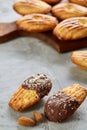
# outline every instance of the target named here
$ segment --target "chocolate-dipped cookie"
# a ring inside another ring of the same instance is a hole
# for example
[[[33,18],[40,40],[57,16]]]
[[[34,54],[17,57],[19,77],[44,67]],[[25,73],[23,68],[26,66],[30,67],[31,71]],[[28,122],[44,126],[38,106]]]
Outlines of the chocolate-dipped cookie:
[[[30,77],[25,80],[22,84],[13,95],[10,100],[9,103],[9,104],[14,110],[18,111],[22,111],[27,108],[28,108],[41,100],[44,96],[48,95],[49,91],[50,92],[52,85],[50,78],[49,80],[48,77],[44,74],[37,74],[35,75]]]
[[[65,120],[71,116],[77,109],[81,104],[83,102],[87,95],[87,90],[78,84],[74,84],[68,87],[63,89],[64,90],[59,91],[50,97],[48,99],[45,105],[45,109],[44,109],[46,117],[51,121],[56,122],[61,122]]]

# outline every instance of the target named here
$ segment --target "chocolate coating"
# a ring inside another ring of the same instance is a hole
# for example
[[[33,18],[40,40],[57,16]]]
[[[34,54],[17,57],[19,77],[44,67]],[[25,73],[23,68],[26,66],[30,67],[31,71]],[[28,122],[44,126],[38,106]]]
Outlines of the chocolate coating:
[[[50,78],[49,80],[45,74],[37,74],[28,78],[23,82],[22,87],[24,87],[26,89],[36,90],[36,91],[40,98],[43,98],[46,94],[47,96],[50,90],[51,90],[52,84]]]
[[[60,122],[66,119],[72,115],[76,110],[79,106],[80,105],[79,102],[74,99],[73,99],[67,95],[62,92],[58,91],[60,92],[58,92],[50,97],[49,98],[46,103],[45,105],[45,109],[44,109],[46,117],[51,121],[56,122]]]

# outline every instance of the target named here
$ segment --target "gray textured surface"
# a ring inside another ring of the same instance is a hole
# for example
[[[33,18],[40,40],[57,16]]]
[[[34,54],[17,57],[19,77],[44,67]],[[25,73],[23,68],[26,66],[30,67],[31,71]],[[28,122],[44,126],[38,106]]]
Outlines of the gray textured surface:
[[[87,100],[84,101],[84,102],[71,118],[66,121],[67,122],[59,123],[55,123],[45,120],[45,122],[34,127],[25,127],[18,125],[17,120],[19,116],[26,115],[32,117],[33,117],[33,111],[38,111],[42,113],[43,113],[44,107],[44,103],[46,99],[47,98],[54,92],[74,83],[78,83],[86,87],[87,89],[87,71],[81,69],[77,67],[73,64],[72,63],[70,59],[70,55],[71,53],[60,54],[52,48],[41,41],[36,39],[27,37],[28,38],[20,38],[10,41],[5,44],[1,44],[0,47],[0,130],[28,130],[74,130],[82,130],[87,129]],[[11,96],[18,87],[24,80],[27,76],[40,72],[47,74],[51,79],[53,83],[53,87],[48,97],[44,98],[41,102],[36,105],[32,107],[28,110],[22,113],[18,112],[16,112],[9,107],[8,104],[9,100]],[[0,0],[0,22],[14,21],[15,20],[20,16],[15,13],[12,9],[12,5],[14,1],[15,0],[7,0],[9,1],[4,0]]]

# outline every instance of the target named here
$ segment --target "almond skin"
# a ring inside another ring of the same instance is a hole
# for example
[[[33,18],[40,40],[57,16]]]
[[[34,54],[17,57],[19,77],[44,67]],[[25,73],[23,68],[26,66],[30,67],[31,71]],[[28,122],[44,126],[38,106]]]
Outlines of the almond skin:
[[[22,116],[24,117],[20,117],[18,120],[18,124],[25,126],[34,126],[36,124],[34,120],[28,117]]]
[[[43,116],[38,112],[34,112],[34,117],[37,122],[43,122]]]

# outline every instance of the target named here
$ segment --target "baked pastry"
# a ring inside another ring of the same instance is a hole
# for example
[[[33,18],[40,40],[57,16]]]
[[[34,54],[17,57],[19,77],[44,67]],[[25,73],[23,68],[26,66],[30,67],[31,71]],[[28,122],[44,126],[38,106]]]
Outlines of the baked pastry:
[[[69,1],[80,5],[85,6],[87,7],[87,0],[69,0]]]
[[[28,108],[41,100],[44,96],[48,95],[49,91],[50,92],[52,85],[50,78],[49,80],[48,77],[44,74],[37,74],[35,75],[30,77],[26,79],[23,83],[17,90],[13,95],[10,100],[9,103],[9,104],[14,110],[18,111],[22,111],[26,109],[27,108]]]
[[[29,14],[31,15],[27,15],[21,18],[17,21],[17,24],[18,28],[26,31],[33,32],[43,32],[51,30],[53,30],[55,26],[56,26],[58,22],[56,18],[52,16],[43,14]]]
[[[18,13],[22,15],[25,15],[35,13],[41,13],[42,14],[47,13],[51,10],[51,6],[48,4],[40,0],[17,0],[13,5],[14,10]]]
[[[55,4],[60,2],[62,0],[41,0],[50,4]]]
[[[62,3],[55,5],[52,9],[52,11],[53,15],[60,19],[61,20],[68,19],[66,18],[76,17],[87,16],[87,8],[76,4],[70,3]]]
[[[78,66],[82,68],[87,69],[87,51],[74,51],[73,53],[72,51],[71,58],[72,62]]]
[[[53,33],[55,35],[60,39],[67,40],[75,40],[87,37],[87,17],[74,17],[76,18],[71,18],[64,20],[61,22],[54,28]]]
[[[65,120],[71,116],[77,109],[82,103],[86,97],[87,95],[87,90],[80,85],[78,84],[74,84],[70,86],[63,89],[64,90],[59,91],[50,97],[48,99],[45,105],[45,109],[44,110],[46,116],[50,121],[57,122],[61,122]]]

